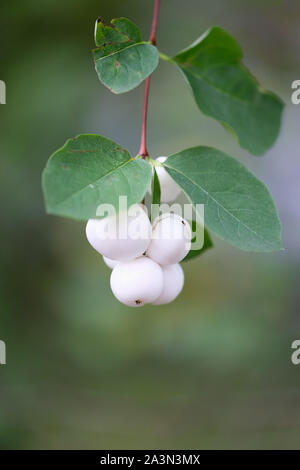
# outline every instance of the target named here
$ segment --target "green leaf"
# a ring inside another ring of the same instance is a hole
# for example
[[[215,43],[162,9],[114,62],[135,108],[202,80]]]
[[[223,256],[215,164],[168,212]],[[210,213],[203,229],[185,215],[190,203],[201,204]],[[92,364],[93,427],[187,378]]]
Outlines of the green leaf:
[[[175,56],[172,60],[179,66],[191,88],[196,102],[200,110],[206,115],[218,120],[228,130],[235,134],[241,146],[255,155],[260,155],[273,145],[279,133],[283,104],[275,95],[262,89],[257,82],[242,63],[242,51],[236,40],[223,30],[217,27],[213,27],[197,40],[194,44]]]
[[[129,91],[136,87],[156,69],[159,60],[157,48],[148,43],[142,42],[141,34],[136,25],[126,18],[119,18],[111,21],[111,26],[106,25],[100,20],[96,21],[95,36],[95,40],[97,48],[93,51],[96,71],[101,82],[113,92],[118,94]]]
[[[203,245],[201,249],[197,250],[190,250],[189,252],[183,260],[182,262],[188,261],[203,254],[206,250],[213,247],[213,244],[209,233],[205,227],[204,229],[204,236]],[[191,226],[193,233],[194,231],[195,233],[197,224],[195,220],[194,220],[190,222],[189,222]],[[193,243],[195,237],[192,240]]]
[[[163,165],[167,172],[182,189],[193,204],[204,204],[205,215],[205,225],[222,239],[243,250],[268,252],[282,249],[281,236],[281,226],[274,203],[267,188],[238,161],[224,153],[216,149],[205,147],[195,147],[183,151],[169,157]]]
[[[95,41],[96,45],[99,49],[99,54],[101,51],[103,57],[107,55],[121,50],[126,47],[142,41],[141,33],[135,24],[130,20],[126,18],[119,18],[111,20],[111,26],[107,25],[100,19],[96,20],[95,31]]]
[[[85,220],[96,216],[97,207],[101,204],[112,204],[118,211],[119,203],[119,196],[127,196],[128,207],[142,200],[149,186],[152,174],[150,165],[141,159],[132,159],[128,152],[110,140],[98,135],[85,134],[68,140],[63,147],[58,150],[50,157],[43,173],[42,182],[47,212],[52,214]]]
[[[151,186],[152,192],[152,204],[155,205],[160,205],[161,199],[161,191],[159,179],[155,168],[154,167],[152,182],[152,188]]]
[[[150,216],[152,222],[157,216],[158,218],[159,212],[159,208],[161,200],[161,191],[159,179],[156,170],[154,166],[153,169],[153,174],[151,186],[152,198],[151,212]]]

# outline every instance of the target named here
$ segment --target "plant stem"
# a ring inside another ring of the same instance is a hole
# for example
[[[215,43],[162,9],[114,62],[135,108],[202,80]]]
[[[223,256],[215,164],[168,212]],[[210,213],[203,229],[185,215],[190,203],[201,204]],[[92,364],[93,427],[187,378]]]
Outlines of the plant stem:
[[[149,155],[147,150],[146,141],[147,118],[149,92],[150,78],[151,77],[148,77],[145,82],[144,95],[143,111],[142,118],[142,123],[141,138],[139,154],[143,159]]]
[[[139,154],[144,160],[148,155],[146,139],[147,135],[147,118],[149,95],[149,91],[150,81],[151,75],[145,80],[144,99],[143,106],[142,123],[141,138]],[[152,45],[156,45],[156,35],[158,19],[159,9],[160,0],[154,0],[154,7],[152,23],[151,32],[150,36],[149,41]]]
[[[149,41],[154,45],[156,45],[156,35],[158,19],[159,9],[160,0],[155,0],[154,5],[153,17],[152,22],[151,33]]]

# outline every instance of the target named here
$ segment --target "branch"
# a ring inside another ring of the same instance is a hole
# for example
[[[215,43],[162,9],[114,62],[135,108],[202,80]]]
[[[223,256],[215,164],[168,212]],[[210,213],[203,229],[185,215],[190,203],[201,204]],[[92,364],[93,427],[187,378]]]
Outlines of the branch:
[[[151,75],[145,80],[144,98],[143,109],[142,120],[141,141],[140,146],[139,155],[143,158],[147,157],[148,155],[146,140],[147,124],[148,100],[149,102],[149,88]],[[156,36],[158,19],[159,9],[160,0],[155,0],[154,7],[152,23],[151,32],[150,36],[149,41],[152,45],[156,45]]]

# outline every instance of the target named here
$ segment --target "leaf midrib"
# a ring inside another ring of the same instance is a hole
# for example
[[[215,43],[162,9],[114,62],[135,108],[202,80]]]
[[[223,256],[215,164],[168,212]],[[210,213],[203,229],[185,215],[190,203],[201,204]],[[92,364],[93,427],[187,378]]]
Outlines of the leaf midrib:
[[[102,57],[94,60],[96,61],[94,62],[98,62],[107,59],[108,57],[112,57],[117,54],[121,54],[122,52],[134,47],[141,45],[151,45],[151,44],[145,41],[141,41],[130,45],[124,48]],[[98,47],[95,51],[99,49]],[[152,47],[154,47],[153,45]]]

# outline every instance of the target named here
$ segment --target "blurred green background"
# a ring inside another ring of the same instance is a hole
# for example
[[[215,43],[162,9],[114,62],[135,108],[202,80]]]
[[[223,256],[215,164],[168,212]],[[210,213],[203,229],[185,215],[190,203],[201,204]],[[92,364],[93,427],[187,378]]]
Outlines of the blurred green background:
[[[98,82],[91,56],[94,22],[99,15],[106,21],[117,16],[128,16],[140,26],[146,39],[149,33],[153,2],[149,0],[27,0],[1,1],[0,12],[0,78],[7,83],[7,104],[0,106],[1,223],[0,338],[7,343],[7,365],[0,366],[0,449],[135,449],[174,449],[201,448],[208,449],[299,448],[300,418],[300,368],[291,364],[291,342],[300,337],[299,292],[300,256],[299,238],[300,220],[299,193],[299,129],[300,107],[291,104],[291,82],[300,78],[300,5],[298,1],[194,0],[162,0],[158,37],[159,48],[170,55],[188,45],[213,23],[225,28],[239,40],[245,52],[245,62],[263,85],[279,94],[287,103],[281,137],[264,158],[255,158],[240,149],[218,124],[200,114],[179,72],[163,62],[154,74],[150,94],[149,146],[152,156],[166,155],[196,144],[215,145],[240,159],[271,188],[283,222],[285,253],[263,255],[240,252],[215,238],[215,249],[185,266],[186,282],[183,294],[172,304],[158,308],[129,309],[114,300],[109,287],[109,271],[85,240],[84,224],[45,215],[39,177],[49,155],[71,137],[84,132],[98,133],[116,141],[136,154],[138,150],[143,87],[122,96],[114,96]]]

